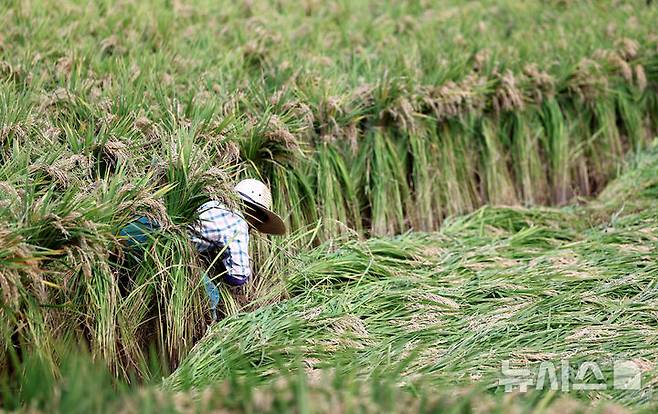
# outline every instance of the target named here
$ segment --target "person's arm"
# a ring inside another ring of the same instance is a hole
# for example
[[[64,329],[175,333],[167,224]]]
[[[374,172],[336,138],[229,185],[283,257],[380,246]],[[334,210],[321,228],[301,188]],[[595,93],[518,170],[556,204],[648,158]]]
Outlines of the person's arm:
[[[219,241],[221,220],[225,213],[225,211],[217,201],[210,201],[205,203],[198,209],[199,215],[199,220],[189,227],[190,237],[197,250],[203,252],[213,249]]]

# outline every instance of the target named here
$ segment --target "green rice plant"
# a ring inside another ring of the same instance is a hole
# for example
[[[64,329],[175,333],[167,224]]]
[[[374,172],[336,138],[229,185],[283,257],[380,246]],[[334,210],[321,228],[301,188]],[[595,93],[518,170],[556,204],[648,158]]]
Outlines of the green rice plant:
[[[426,131],[420,132],[412,131],[408,137],[409,144],[408,153],[411,160],[410,164],[411,176],[411,189],[413,193],[413,202],[409,213],[412,229],[419,231],[431,231],[437,227],[438,217],[441,216],[442,209],[441,205],[435,207],[432,202],[435,184],[432,179],[432,171],[433,164],[429,159],[431,155],[429,147],[430,140]]]
[[[269,238],[256,236],[254,254],[254,261],[257,265],[254,279],[247,288],[249,303],[242,303],[242,310],[255,309],[269,303],[275,303],[287,297],[289,293],[285,282],[289,274],[280,272],[280,268],[294,268],[301,263],[295,252],[311,249],[317,242],[321,230],[322,222],[318,221],[316,225],[295,231],[284,238]]]
[[[540,139],[542,132],[542,128],[537,115],[533,110],[520,114],[509,114],[509,120],[504,123],[505,130],[501,133],[511,137],[511,165],[513,169],[518,194],[524,205],[546,204],[548,200],[547,196],[549,187],[546,170],[544,163],[545,155],[542,151]]]
[[[569,159],[572,197],[576,197],[580,195],[596,194],[596,183],[597,179],[602,179],[604,173],[598,172],[591,167],[588,156],[588,151],[600,151],[596,147],[597,139],[600,139],[601,133],[591,133],[592,125],[592,113],[588,110],[584,110],[580,112],[571,112],[567,108],[563,108],[567,125],[571,125],[572,136],[584,136],[591,135],[590,140],[583,141],[574,146],[570,151]],[[613,175],[610,172],[603,180],[608,181]]]
[[[550,161],[549,166],[549,177],[551,178],[552,200],[556,204],[561,205],[566,203],[569,197],[570,187],[570,155],[569,151],[570,147],[570,132],[565,124],[564,117],[561,109],[558,103],[554,99],[544,103],[542,107],[542,119],[544,127],[543,145],[546,150]]]
[[[156,299],[154,312],[158,321],[153,335],[158,338],[158,342],[167,353],[168,360],[175,365],[186,353],[190,346],[199,335],[203,333],[205,325],[205,318],[204,314],[205,302],[202,297],[203,289],[199,273],[194,272],[194,268],[189,265],[194,262],[195,254],[186,234],[174,234],[164,236],[158,245],[151,252],[151,256],[145,265],[144,271],[153,274],[152,281]]]
[[[482,151],[483,175],[482,179],[483,183],[483,198],[492,204],[499,205],[512,205],[517,203],[514,185],[508,169],[508,161],[504,156],[507,152],[503,146],[503,140],[500,139],[500,132],[494,127],[494,123],[487,120],[481,124],[482,144]]]
[[[634,98],[630,91],[622,89],[617,96],[617,109],[621,124],[629,142],[627,144],[631,149],[636,151],[640,150],[645,143],[645,136],[641,112],[642,104],[639,99]]]
[[[22,144],[30,132],[31,126],[30,113],[31,115],[31,105],[29,101],[29,97],[26,93],[22,93],[4,82],[0,84],[0,124],[2,127],[0,130],[0,140],[2,159],[3,163],[8,161],[10,151],[15,141]]]
[[[323,230],[325,239],[336,235],[345,234],[351,229],[358,233],[362,233],[360,205],[350,172],[347,168],[346,163],[337,150],[328,143],[324,143],[317,150],[316,161],[317,191],[315,195],[320,203],[318,216],[322,218],[324,223]]]
[[[274,192],[273,197],[273,205],[276,210],[282,212],[291,229],[297,229],[302,228],[309,223],[315,223],[318,219],[318,210],[316,196],[313,190],[313,185],[305,171],[300,171],[296,169],[291,169],[281,166],[275,166],[273,174],[273,178],[271,182],[272,187],[279,190]]]
[[[595,118],[598,125],[598,130],[594,132],[593,137],[596,140],[592,143],[592,149],[587,155],[594,167],[595,172],[592,175],[597,186],[604,182],[607,182],[614,168],[619,162],[615,162],[615,159],[619,160],[623,153],[623,143],[617,125],[617,119],[612,102],[602,100],[595,105]],[[609,153],[612,157],[602,157],[601,154]]]
[[[459,123],[451,123],[441,126],[436,136],[432,134],[433,151],[438,162],[433,178],[434,182],[442,186],[442,190],[436,194],[435,209],[442,205],[446,207],[442,211],[446,211],[446,216],[456,215],[473,210],[480,203],[475,172],[477,160],[477,151],[473,142],[470,138],[473,131],[462,127]]]
[[[405,209],[407,205],[409,191],[404,166],[397,143],[389,136],[379,131],[375,131],[367,137],[366,141],[361,147],[360,171],[364,171],[366,175],[365,182],[365,195],[369,201],[369,205],[371,212],[372,222],[370,226],[373,235],[399,232],[405,228]],[[372,154],[372,158],[368,157]]]
[[[330,254],[325,250],[319,249],[315,252],[315,263],[306,263],[294,273],[288,276],[286,283],[288,291],[293,294],[336,284],[341,285],[353,280],[357,284],[393,275],[390,269],[395,265],[403,266],[413,265],[420,247],[412,240],[402,239],[397,242],[376,241],[368,245],[365,250],[361,250],[361,244],[352,242],[344,242],[340,248]],[[328,243],[328,247],[336,242]]]
[[[160,161],[159,170],[160,178],[163,184],[170,188],[164,194],[164,201],[168,216],[176,224],[189,224],[197,218],[199,207],[211,198],[217,198],[226,203],[234,203],[232,192],[227,182],[236,175],[236,169],[231,167],[226,161],[218,165],[213,165],[213,160],[209,155],[210,143],[200,146],[195,143],[195,131],[185,129],[172,136],[168,146],[167,161]]]
[[[31,290],[37,293],[43,298],[45,289],[39,276],[40,269],[39,262],[44,258],[42,253],[32,251],[29,245],[25,244],[23,237],[5,226],[2,230],[2,248],[0,252],[0,259],[2,263],[2,270],[0,274],[0,284],[2,288],[2,296],[0,300],[0,312],[6,322],[0,331],[2,342],[0,349],[1,364],[0,369],[6,370],[10,354],[15,346],[25,347],[32,343],[35,355],[39,355],[53,366],[54,362],[51,358],[52,351],[49,334],[45,328],[45,322],[36,308],[36,303],[25,292]]]
[[[26,197],[22,220],[23,237],[26,243],[47,255],[49,262],[63,256],[70,260],[68,268],[54,268],[47,271],[42,271],[39,279],[35,279],[30,289],[20,293],[24,300],[34,303],[35,307],[18,316],[31,319],[30,325],[37,320],[42,320],[41,328],[47,329],[60,323],[56,311],[40,307],[47,304],[57,296],[76,304],[79,297],[75,291],[92,292],[97,288],[106,293],[106,286],[102,283],[97,286],[92,283],[93,274],[92,270],[97,262],[101,267],[105,260],[101,246],[107,242],[109,234],[102,221],[104,210],[89,198],[83,200],[76,196],[79,189],[73,188],[67,191],[60,197],[52,186],[46,193],[31,200],[30,193]],[[107,333],[107,319],[100,313],[99,318],[92,321],[75,320],[93,332]],[[98,349],[104,349],[114,343],[114,338],[99,337]],[[32,342],[38,354],[41,341],[36,340],[43,335],[37,335]],[[18,335],[29,341],[32,335],[29,330]],[[103,296],[100,300],[104,301],[111,296]],[[95,326],[101,330],[97,332]]]
[[[123,346],[122,365],[130,370],[139,370],[145,363],[150,344],[157,344],[156,349],[165,365],[174,364],[188,351],[189,345],[204,331],[207,321],[207,307],[204,290],[201,280],[202,269],[185,231],[168,230],[152,235],[153,239],[138,251],[123,253],[128,255],[123,267],[115,265],[116,279],[113,286],[120,290],[117,309],[113,315],[117,319],[115,324]],[[146,373],[136,371],[142,375]]]

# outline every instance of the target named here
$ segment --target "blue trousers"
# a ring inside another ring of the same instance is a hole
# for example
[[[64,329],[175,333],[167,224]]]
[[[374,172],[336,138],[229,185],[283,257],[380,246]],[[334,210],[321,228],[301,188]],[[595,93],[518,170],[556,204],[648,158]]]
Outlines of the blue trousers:
[[[209,298],[213,322],[217,321],[217,312],[216,310],[220,300],[220,295],[219,290],[216,285],[212,282],[208,276],[204,272],[203,279],[205,286],[206,292]]]

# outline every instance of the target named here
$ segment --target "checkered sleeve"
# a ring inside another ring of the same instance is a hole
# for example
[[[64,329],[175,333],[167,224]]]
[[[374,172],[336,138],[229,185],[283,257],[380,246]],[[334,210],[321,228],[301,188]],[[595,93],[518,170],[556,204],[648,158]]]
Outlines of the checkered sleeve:
[[[247,282],[251,275],[250,259],[248,250],[249,240],[249,233],[248,225],[245,219],[237,215],[234,218],[235,222],[234,226],[224,234],[222,242],[227,247],[228,253],[225,257],[224,263],[228,272],[224,279],[228,284],[235,285],[241,285]]]
[[[217,246],[227,249],[222,259],[227,271],[224,279],[228,284],[237,286],[246,283],[251,275],[250,261],[248,248],[249,244],[249,230],[248,223],[241,214],[229,210],[217,202],[210,202],[203,205],[200,209],[199,222],[194,228],[192,239],[199,251],[206,251]]]

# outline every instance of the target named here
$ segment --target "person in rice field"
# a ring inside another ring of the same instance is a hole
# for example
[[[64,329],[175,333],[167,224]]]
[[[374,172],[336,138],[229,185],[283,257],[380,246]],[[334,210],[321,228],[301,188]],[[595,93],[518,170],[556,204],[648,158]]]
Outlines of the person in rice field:
[[[198,208],[199,220],[189,228],[191,240],[206,264],[211,265],[210,274],[218,276],[213,280],[205,273],[203,277],[205,286],[210,302],[213,321],[217,319],[216,309],[221,298],[215,281],[220,278],[230,286],[241,286],[248,282],[252,274],[249,253],[249,233],[253,229],[266,234],[280,235],[285,234],[286,230],[283,220],[271,210],[272,200],[270,189],[262,182],[255,179],[246,179],[239,182],[234,188],[242,203],[241,209],[233,210],[216,200],[207,202]],[[121,229],[120,235],[126,239],[129,246],[135,246],[145,243],[150,233],[159,228],[159,224],[143,216]]]
[[[280,235],[285,234],[286,229],[283,220],[271,210],[272,201],[270,189],[262,182],[255,179],[247,179],[239,182],[235,187],[235,191],[242,201],[242,211],[234,211],[217,201],[208,201],[199,208],[199,221],[191,228],[192,240],[206,263],[210,264],[214,263],[212,274],[221,275],[225,283],[232,286],[240,286],[246,283],[251,276],[251,267],[248,249],[249,243],[249,233],[251,229],[267,234]],[[210,301],[213,320],[216,320],[216,308],[219,302],[219,292],[216,285],[208,276],[204,274],[204,282]]]

